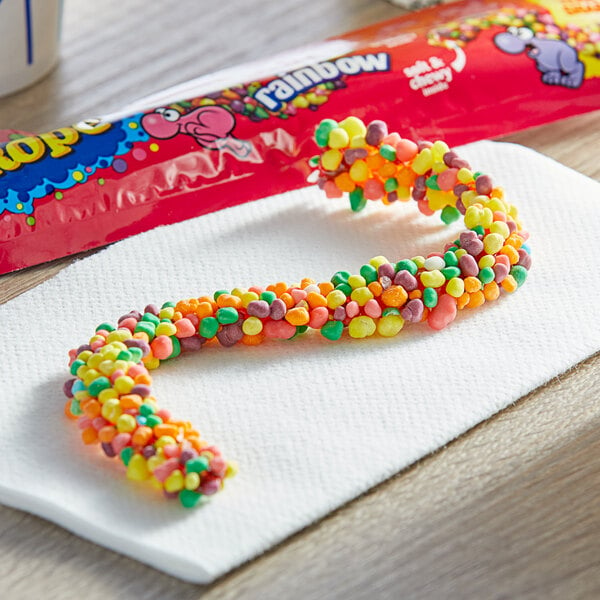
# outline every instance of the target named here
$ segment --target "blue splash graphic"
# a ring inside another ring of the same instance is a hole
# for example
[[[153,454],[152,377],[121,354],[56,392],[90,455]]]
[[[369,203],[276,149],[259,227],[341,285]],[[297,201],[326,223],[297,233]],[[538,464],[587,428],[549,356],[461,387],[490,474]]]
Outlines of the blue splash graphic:
[[[135,142],[146,142],[149,138],[140,125],[142,114],[138,114],[132,117],[116,122],[105,132],[93,135],[81,134],[78,141],[70,147],[72,151],[59,159],[51,157],[49,152],[37,162],[25,164],[15,171],[5,171],[0,177],[0,215],[6,211],[11,213],[32,215],[34,211],[35,200],[43,198],[56,191],[69,189],[79,184],[85,183],[99,169],[103,169],[111,166],[115,157],[130,154]],[[78,173],[79,181],[73,177],[74,172]],[[7,144],[0,144],[1,148]]]

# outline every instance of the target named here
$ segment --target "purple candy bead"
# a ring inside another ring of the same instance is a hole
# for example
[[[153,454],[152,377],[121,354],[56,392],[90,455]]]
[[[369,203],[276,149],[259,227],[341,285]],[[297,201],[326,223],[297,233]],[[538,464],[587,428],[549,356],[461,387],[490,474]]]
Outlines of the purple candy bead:
[[[142,453],[142,455],[147,459],[155,455],[156,453],[156,448],[152,445],[147,445],[143,448]]]
[[[418,150],[419,152],[423,150],[424,149],[431,148],[433,147],[433,143],[429,141],[423,140],[417,142]]]
[[[220,490],[221,484],[218,479],[211,479],[204,482],[200,485],[199,490],[202,494],[209,496],[215,494]]]
[[[91,346],[88,344],[83,344],[77,348],[76,353],[77,355],[85,351],[91,351]]]
[[[512,233],[516,231],[517,227],[515,222],[511,220],[508,220],[507,223],[508,229],[509,227],[509,232]]]
[[[449,165],[453,168],[461,169],[462,168],[470,169],[470,165],[469,162],[461,158],[456,157],[458,158],[453,159],[451,165]]]
[[[451,167],[452,163],[453,160],[458,158],[458,155],[453,151],[449,151],[445,153],[443,157],[443,162],[447,165],[445,166]]]
[[[179,494],[178,492],[168,492],[167,490],[163,489],[163,495],[168,499],[174,499],[178,498]]]
[[[333,315],[333,319],[337,321],[341,321],[345,320],[346,316],[346,311],[344,306],[338,306],[334,311]]]
[[[378,275],[380,278],[385,276],[391,279],[393,279],[395,275],[395,270],[394,266],[390,263],[382,263],[378,268]]]
[[[458,265],[464,277],[473,276],[473,277],[477,276],[479,272],[479,268],[477,263],[474,257],[469,254],[465,254],[459,258],[459,262]]]
[[[186,352],[190,352],[200,350],[205,340],[206,339],[195,335],[185,338],[179,339],[182,350]]]
[[[423,175],[419,175],[415,180],[414,187],[415,189],[422,190],[426,190],[426,177]]]
[[[217,334],[217,338],[220,343],[225,347],[229,347],[234,345],[244,336],[241,325],[238,323],[233,323],[235,324],[224,325],[221,330]]]
[[[475,180],[475,185],[477,193],[483,195],[488,195],[492,192],[493,188],[493,184],[492,179],[489,175],[481,175]]]
[[[426,190],[424,189],[421,190],[416,188],[413,188],[412,193],[412,198],[417,201],[422,199],[425,198],[426,194]]]
[[[519,256],[519,260],[517,264],[520,266],[522,266],[528,270],[530,269],[532,261],[531,257],[526,251],[521,248],[518,251]]]
[[[114,449],[111,443],[107,442],[102,442],[101,445],[102,449],[107,457],[114,457],[116,454]]]
[[[469,187],[465,184],[459,183],[453,188],[453,192],[459,199],[463,192],[469,191]]]
[[[456,207],[460,214],[463,215],[466,213],[466,209],[464,205],[464,204],[460,198],[458,198],[456,202]]]
[[[350,148],[344,151],[344,162],[350,167],[356,160],[365,158],[369,155],[365,148]]]
[[[143,398],[150,396],[151,392],[151,387],[145,384],[137,384],[132,387],[132,388],[130,393],[139,395]]]
[[[378,146],[387,135],[388,131],[387,124],[383,121],[379,120],[375,120],[370,122],[367,128],[365,139],[366,143],[372,146]]]
[[[493,266],[493,270],[495,274],[494,281],[499,284],[505,279],[509,272],[509,268],[505,265],[501,263],[498,263]]]
[[[286,304],[279,297],[271,303],[270,308],[270,315],[271,319],[276,320],[281,320],[285,315],[287,311]]]
[[[76,380],[75,378],[72,378],[68,380],[63,384],[63,391],[65,395],[68,399],[73,397],[72,388],[73,385]]]
[[[193,449],[183,449],[180,455],[180,463],[184,465],[187,461],[192,459],[198,456],[198,453]]]
[[[420,322],[423,314],[424,308],[423,302],[419,299],[412,299],[401,309],[400,314],[406,321],[415,323]]]
[[[410,272],[406,270],[402,270],[397,273],[394,279],[394,285],[401,285],[408,293],[418,288],[418,281]]]
[[[484,246],[482,241],[478,238],[477,234],[473,231],[467,231],[461,233],[459,237],[460,243],[462,248],[466,250],[470,255],[477,256],[483,251]]]
[[[396,191],[391,191],[393,192],[388,192],[387,199],[389,203],[392,203],[397,201],[398,199],[398,195]]]
[[[159,307],[155,304],[149,304],[145,307],[144,312],[146,313],[150,313],[156,316],[158,316],[160,311]]]
[[[270,315],[271,308],[267,302],[263,300],[254,300],[249,303],[247,307],[247,311],[248,315],[253,316],[260,318],[265,318]]]
[[[135,347],[139,348],[142,352],[145,357],[150,351],[150,345],[143,340],[134,338],[130,338],[124,342],[127,347]]]

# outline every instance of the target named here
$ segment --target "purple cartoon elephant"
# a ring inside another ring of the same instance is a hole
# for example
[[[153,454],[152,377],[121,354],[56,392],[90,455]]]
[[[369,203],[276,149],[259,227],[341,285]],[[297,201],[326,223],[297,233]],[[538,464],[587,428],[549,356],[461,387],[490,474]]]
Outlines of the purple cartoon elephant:
[[[537,68],[542,74],[541,78],[544,83],[550,85],[559,85],[571,88],[577,88],[581,86],[584,76],[584,65],[578,58],[576,50],[561,40],[537,38],[532,30],[527,27],[509,27],[506,32],[497,34],[494,38],[495,45],[501,50],[509,54],[518,54],[526,51],[528,57],[532,58],[536,63]]]

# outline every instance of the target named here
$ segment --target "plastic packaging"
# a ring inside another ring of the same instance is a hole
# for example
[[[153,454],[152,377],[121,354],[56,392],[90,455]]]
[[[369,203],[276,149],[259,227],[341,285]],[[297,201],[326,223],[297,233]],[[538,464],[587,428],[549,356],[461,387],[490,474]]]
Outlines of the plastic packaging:
[[[454,3],[416,12],[265,61],[249,64],[201,78],[139,102],[114,115],[82,122],[35,136],[6,130],[0,144],[0,274],[113,242],[148,229],[306,185],[309,158],[316,152],[311,136],[318,121],[352,114],[366,121],[379,117],[411,139],[445,139],[451,146],[502,134],[599,108],[600,104],[600,12],[587,0],[495,2],[487,1]]]

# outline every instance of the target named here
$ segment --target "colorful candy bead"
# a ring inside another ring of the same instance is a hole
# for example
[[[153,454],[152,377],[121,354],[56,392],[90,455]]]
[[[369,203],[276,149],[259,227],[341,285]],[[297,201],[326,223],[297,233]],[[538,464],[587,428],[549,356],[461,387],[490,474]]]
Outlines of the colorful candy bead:
[[[128,478],[134,481],[149,481],[169,498],[178,497],[184,507],[190,508],[221,489],[225,481],[236,469],[186,421],[174,420],[166,409],[160,409],[152,392],[150,371],[181,354],[199,350],[207,343],[229,347],[237,344],[256,345],[270,338],[289,340],[313,328],[329,341],[339,340],[346,330],[350,338],[395,337],[407,323],[426,322],[433,331],[443,329],[455,319],[458,310],[475,307],[498,298],[502,292],[512,293],[525,282],[531,263],[530,250],[515,207],[509,204],[488,175],[475,172],[442,142],[416,144],[388,131],[386,124],[376,120],[366,125],[354,116],[338,123],[328,118],[318,126],[315,138],[323,153],[314,160],[319,182],[331,198],[349,193],[352,210],[363,210],[368,199],[380,199],[388,205],[397,199],[397,189],[406,188],[405,199],[412,197],[423,214],[441,213],[445,223],[454,221],[453,210],[464,216],[467,229],[441,251],[392,262],[381,255],[373,258],[356,273],[339,270],[326,282],[318,283],[308,278],[291,285],[280,282],[261,288],[219,290],[212,295],[146,306],[143,311],[132,311],[120,317],[116,326],[102,322],[88,342],[69,352],[71,377],[63,388],[67,398],[65,414],[78,422],[84,444],[97,444],[105,455],[122,461]]]

